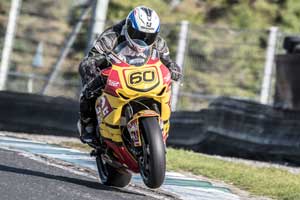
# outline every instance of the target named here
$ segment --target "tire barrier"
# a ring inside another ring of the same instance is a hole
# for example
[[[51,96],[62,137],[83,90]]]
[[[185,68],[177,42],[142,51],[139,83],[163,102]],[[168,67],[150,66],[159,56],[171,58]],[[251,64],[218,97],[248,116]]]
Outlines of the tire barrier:
[[[78,109],[79,107],[77,102],[66,98],[58,97],[52,97],[37,95],[35,94],[19,93],[4,91],[0,91],[0,108],[1,112],[0,117],[0,130],[5,131],[21,132],[41,134],[45,134],[69,136],[77,136],[76,131],[76,124],[78,117]]]
[[[276,83],[274,101],[274,106],[278,108],[298,110],[300,111],[300,89],[299,85],[300,83],[299,79],[300,69],[299,64],[300,66],[300,59],[299,54],[295,54],[277,55],[276,58]],[[299,50],[300,52],[300,45]]]
[[[275,87],[274,106],[277,108],[287,109],[298,110],[300,111],[300,89],[299,85],[300,81],[299,82],[300,66],[299,68],[300,62],[300,36],[286,36],[283,41],[283,47],[285,50],[285,54],[276,55],[275,59],[276,63],[276,82]]]
[[[221,155],[268,161],[287,162],[300,165],[300,112],[284,110],[279,110],[272,107],[253,102],[222,97],[212,102],[208,109],[204,109],[197,113],[200,124],[192,123],[192,121],[188,121],[177,124],[173,122],[169,141],[169,145],[176,147],[181,147],[199,152]],[[186,138],[187,142],[182,141],[178,142],[177,138]],[[186,131],[177,131],[182,127],[186,127]],[[180,116],[180,113],[175,114]],[[190,132],[195,135],[190,135]],[[188,115],[186,112],[184,115]]]
[[[172,114],[171,123],[170,135],[167,141],[168,145],[179,148],[183,148],[199,152],[226,156],[243,157],[243,158],[294,163],[300,165],[300,111],[279,110],[272,107],[253,102],[222,97],[217,99],[211,103],[209,107],[198,112],[176,112]],[[76,124],[78,117],[78,102],[70,99],[58,97],[50,97],[32,94],[8,92],[0,92],[0,130],[18,132],[23,132],[37,134],[47,134],[74,137],[78,137],[76,128]]]

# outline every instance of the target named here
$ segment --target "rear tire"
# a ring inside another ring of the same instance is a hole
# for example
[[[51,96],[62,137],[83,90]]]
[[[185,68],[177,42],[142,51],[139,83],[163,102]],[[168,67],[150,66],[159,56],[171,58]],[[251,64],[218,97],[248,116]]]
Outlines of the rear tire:
[[[126,171],[119,170],[113,167],[104,161],[103,160],[99,154],[96,158],[96,160],[99,176],[102,183],[102,184],[110,186],[120,187],[124,187],[128,185],[130,181],[132,176],[131,174],[126,172]]]
[[[163,141],[162,132],[156,117],[149,117],[145,118],[141,118],[140,122],[142,126],[142,133],[141,138],[142,136],[143,155],[139,159],[140,173],[142,177],[145,184],[150,188],[157,188],[162,185],[164,181],[166,168],[165,149],[165,145]]]

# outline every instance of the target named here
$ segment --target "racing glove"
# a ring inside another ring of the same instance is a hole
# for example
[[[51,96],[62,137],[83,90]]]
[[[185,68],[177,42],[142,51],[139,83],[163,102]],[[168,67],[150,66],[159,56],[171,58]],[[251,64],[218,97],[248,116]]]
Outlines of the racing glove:
[[[94,79],[87,83],[83,88],[82,92],[86,99],[89,99],[100,96],[102,92],[102,90],[105,86],[106,83],[104,78],[100,75],[97,75]]]
[[[171,63],[167,66],[171,73],[171,79],[175,81],[179,81],[182,77],[181,68],[175,63],[173,62]]]

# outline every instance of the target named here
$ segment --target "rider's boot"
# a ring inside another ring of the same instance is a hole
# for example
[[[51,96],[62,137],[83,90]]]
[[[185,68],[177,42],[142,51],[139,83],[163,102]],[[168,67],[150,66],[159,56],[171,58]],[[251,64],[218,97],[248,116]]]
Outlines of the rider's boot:
[[[79,129],[80,136],[80,140],[84,143],[92,143],[96,138],[96,127],[93,119],[92,118],[88,118],[84,119],[82,118],[78,121],[77,125],[78,131]]]

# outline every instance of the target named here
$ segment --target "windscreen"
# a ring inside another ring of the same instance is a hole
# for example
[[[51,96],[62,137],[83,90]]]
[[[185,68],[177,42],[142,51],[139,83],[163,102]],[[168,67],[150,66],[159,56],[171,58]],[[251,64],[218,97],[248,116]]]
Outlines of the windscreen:
[[[127,41],[125,41],[121,43],[115,48],[113,52],[117,55],[117,57],[127,64],[137,66],[141,66],[145,64],[148,60],[150,56],[150,52],[151,50],[147,44],[144,41],[140,40],[135,40],[135,42],[144,47],[138,51],[130,47]]]

